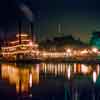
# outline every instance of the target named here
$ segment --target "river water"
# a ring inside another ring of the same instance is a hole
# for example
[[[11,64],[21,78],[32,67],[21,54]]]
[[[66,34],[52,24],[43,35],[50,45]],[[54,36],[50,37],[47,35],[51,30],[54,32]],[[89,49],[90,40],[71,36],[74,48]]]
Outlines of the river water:
[[[7,64],[4,63],[0,64],[0,100],[24,100],[100,100],[100,65],[98,64],[88,64],[70,63],[49,63],[31,64]]]

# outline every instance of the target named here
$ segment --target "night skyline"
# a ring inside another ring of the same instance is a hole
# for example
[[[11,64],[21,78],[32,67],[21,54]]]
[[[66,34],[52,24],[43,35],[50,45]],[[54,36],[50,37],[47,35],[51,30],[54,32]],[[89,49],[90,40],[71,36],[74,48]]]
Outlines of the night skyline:
[[[36,1],[30,0],[3,0],[1,1],[0,2],[0,13],[2,13],[0,17],[0,22],[1,29],[9,26],[9,28],[13,31],[15,31],[16,22],[21,18],[22,19],[25,21],[31,21],[35,23],[35,32],[38,37],[51,37],[57,35],[62,35],[62,32],[64,35],[68,35],[71,34],[76,37],[82,39],[83,41],[87,41],[89,38],[91,33],[95,30],[100,28],[100,21],[99,16],[100,18],[99,10],[100,12],[100,8],[99,6],[100,2],[96,0],[58,0],[43,0],[45,1],[37,0]],[[60,24],[61,24],[61,33],[58,33],[57,30],[57,25]],[[26,9],[20,8],[23,7],[22,5],[24,5],[25,8],[26,6]],[[29,13],[29,17],[28,15]],[[30,18],[31,20],[29,20]],[[11,33],[10,35],[12,35]],[[32,19],[31,18],[32,16]],[[14,29],[11,29],[12,28]]]

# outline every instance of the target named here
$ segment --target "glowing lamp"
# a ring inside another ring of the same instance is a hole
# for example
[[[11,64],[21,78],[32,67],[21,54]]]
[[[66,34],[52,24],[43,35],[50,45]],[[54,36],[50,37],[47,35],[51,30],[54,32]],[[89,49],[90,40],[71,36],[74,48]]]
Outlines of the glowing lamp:
[[[96,53],[97,53],[98,49],[96,48],[92,48],[92,51]]]
[[[33,46],[33,44],[31,40],[29,43],[29,46]]]
[[[71,49],[67,49],[67,52],[70,53],[71,51]]]

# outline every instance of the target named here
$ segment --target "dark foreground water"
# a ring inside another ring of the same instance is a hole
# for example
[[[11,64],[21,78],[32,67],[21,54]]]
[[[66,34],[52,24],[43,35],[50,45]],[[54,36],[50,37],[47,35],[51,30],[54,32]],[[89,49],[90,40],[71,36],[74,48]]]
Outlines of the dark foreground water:
[[[62,63],[47,63],[42,63],[40,64],[0,64],[0,100],[100,100],[100,74],[99,76],[100,69],[100,65],[98,64],[94,64],[90,65],[86,64],[78,64],[74,63],[70,64]]]

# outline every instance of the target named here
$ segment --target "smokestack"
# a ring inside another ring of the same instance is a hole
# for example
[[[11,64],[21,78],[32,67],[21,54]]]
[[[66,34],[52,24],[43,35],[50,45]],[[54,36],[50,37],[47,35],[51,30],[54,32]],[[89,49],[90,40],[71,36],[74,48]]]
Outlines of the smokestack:
[[[32,26],[30,26],[31,28],[32,40],[33,41],[35,42],[35,38],[34,29],[34,24],[33,23],[29,24]]]
[[[7,38],[7,34],[8,30],[7,26],[4,31],[4,40],[5,46],[8,45]]]
[[[19,44],[21,44],[21,22],[20,20],[18,24],[19,36]]]

